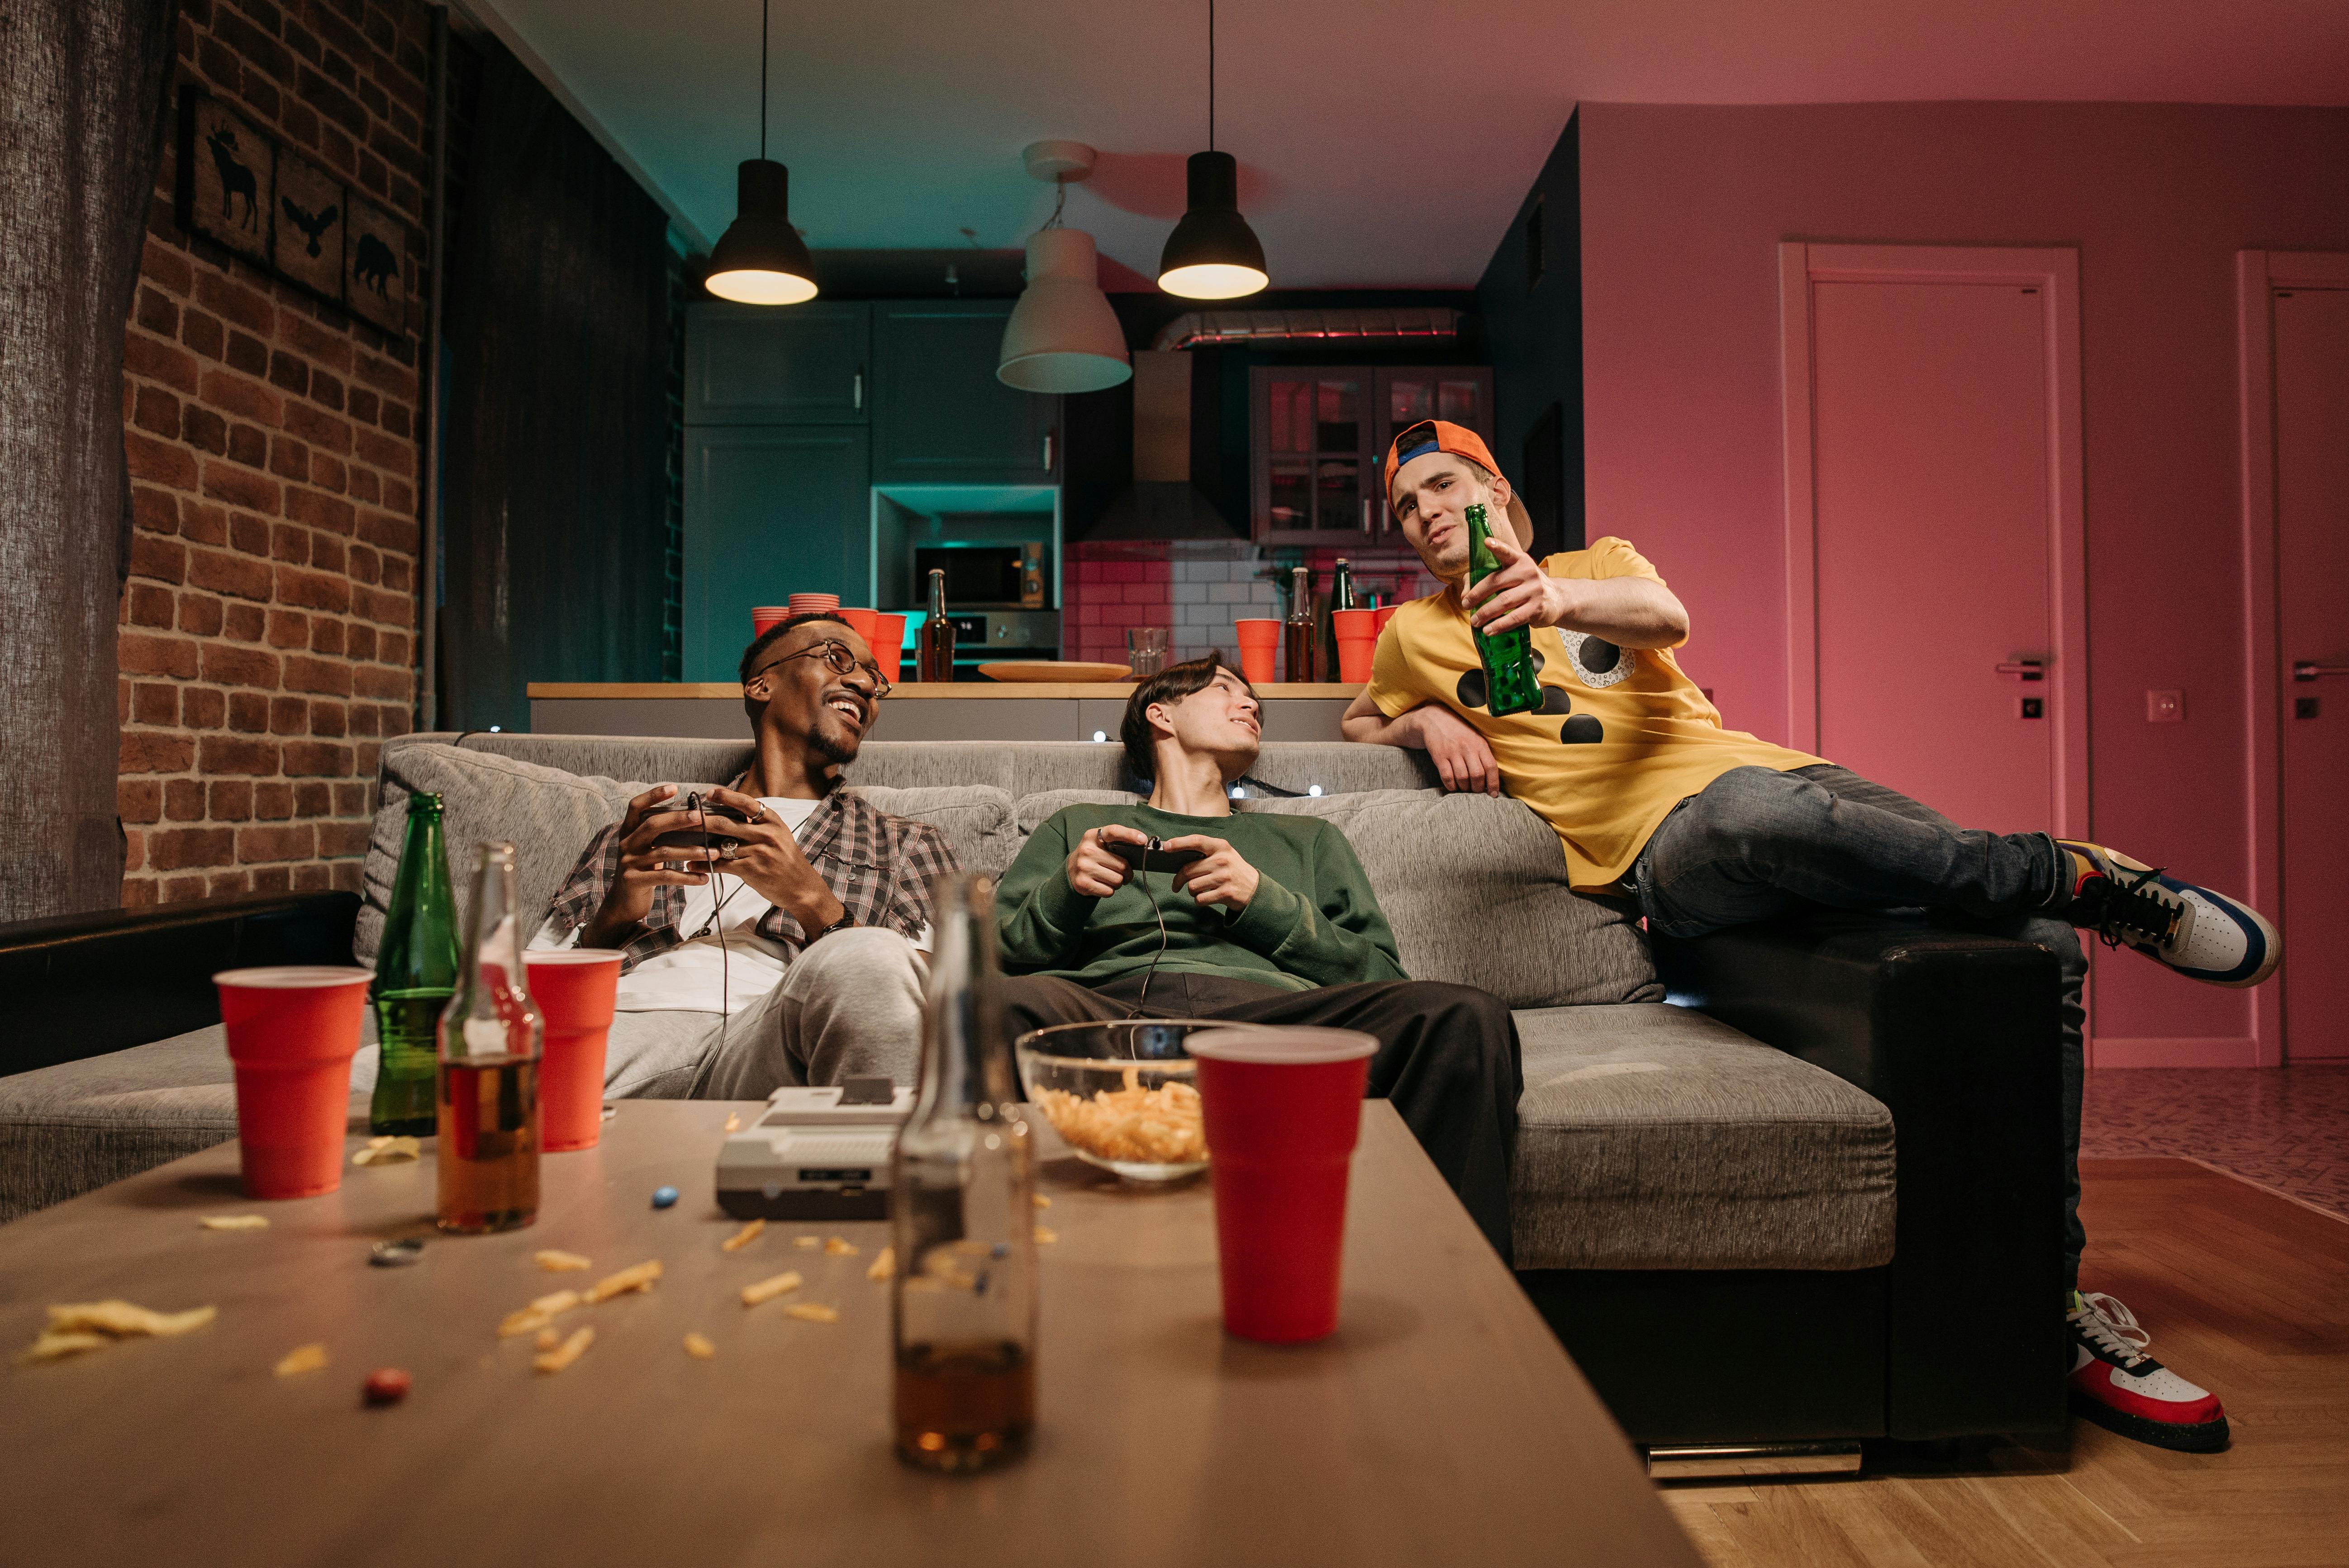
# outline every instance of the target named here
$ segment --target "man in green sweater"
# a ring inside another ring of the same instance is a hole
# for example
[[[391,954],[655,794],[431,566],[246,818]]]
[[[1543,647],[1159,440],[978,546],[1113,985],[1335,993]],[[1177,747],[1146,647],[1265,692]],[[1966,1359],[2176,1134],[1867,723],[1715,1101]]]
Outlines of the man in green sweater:
[[[1005,1000],[1016,1032],[1061,1024],[1145,1016],[1358,1028],[1380,1040],[1368,1077],[1371,1096],[1389,1099],[1491,1243],[1508,1259],[1510,1174],[1521,1082],[1518,1039],[1507,1006],[1475,987],[1407,979],[1391,931],[1350,845],[1331,823],[1311,816],[1233,811],[1228,790],[1259,755],[1258,703],[1244,677],[1213,655],[1172,667],[1141,684],[1130,698],[1121,733],[1131,771],[1153,783],[1147,805],[1071,805],[1035,830],[998,890]],[[1153,844],[1200,857],[1171,872],[1133,870],[1108,846]]]

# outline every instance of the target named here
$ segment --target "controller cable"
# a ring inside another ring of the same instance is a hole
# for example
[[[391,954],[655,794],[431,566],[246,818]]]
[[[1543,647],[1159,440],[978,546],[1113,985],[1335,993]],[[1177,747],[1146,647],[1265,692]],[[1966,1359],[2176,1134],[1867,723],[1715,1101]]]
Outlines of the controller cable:
[[[1151,836],[1144,849],[1143,863],[1133,868],[1133,876],[1139,882],[1150,902],[1158,927],[1159,945],[1145,973],[1145,977],[1134,1007],[1125,1016],[1130,1021],[1142,1016],[1146,1006],[1148,993],[1159,963],[1168,950],[1169,939],[1163,910],[1148,880],[1147,863],[1148,856],[1162,850],[1162,841],[1155,836]]]

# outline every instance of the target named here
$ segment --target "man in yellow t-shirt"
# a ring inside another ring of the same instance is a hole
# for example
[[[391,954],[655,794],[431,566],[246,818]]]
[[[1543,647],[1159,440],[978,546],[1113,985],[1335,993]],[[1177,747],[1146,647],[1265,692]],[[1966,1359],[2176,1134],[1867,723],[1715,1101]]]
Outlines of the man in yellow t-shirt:
[[[1535,561],[1528,517],[1479,437],[1456,424],[1426,420],[1398,434],[1384,461],[1385,495],[1408,540],[1444,589],[1399,609],[1379,641],[1371,680],[1343,717],[1348,739],[1425,748],[1449,789],[1509,790],[1557,831],[1575,889],[1635,900],[1652,930],[1681,938],[1809,906],[1943,910],[2055,951],[2064,968],[2064,1112],[2075,1157],[2080,1104],[2083,956],[2075,926],[2139,952],[2189,978],[2236,987],[2259,984],[2281,960],[2278,934],[2249,905],[2089,842],[1961,829],[1925,806],[1823,759],[1728,729],[1670,652],[1689,636],[1688,614],[1652,566],[1621,538]],[[2225,1446],[2228,1428],[2217,1399],[2145,1357],[2134,1319],[2106,1296],[2080,1297],[2067,1300],[2075,1408],[2104,1425],[2161,1447],[2201,1451]],[[1537,711],[1495,717],[1471,627],[1489,634],[1529,627],[1544,702]],[[1498,568],[1470,585],[1467,507],[1485,507]],[[2082,1245],[2073,1165],[2066,1245],[2075,1283]]]

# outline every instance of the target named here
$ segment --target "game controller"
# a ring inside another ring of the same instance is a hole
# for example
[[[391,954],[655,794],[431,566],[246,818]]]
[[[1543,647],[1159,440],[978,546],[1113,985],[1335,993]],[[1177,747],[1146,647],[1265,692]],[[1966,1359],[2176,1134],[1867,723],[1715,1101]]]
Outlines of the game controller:
[[[1128,870],[1169,873],[1206,858],[1206,851],[1196,849],[1172,850],[1164,848],[1163,840],[1152,837],[1145,845],[1125,841],[1103,841],[1103,846],[1127,865]]]
[[[650,814],[671,812],[691,813],[704,819],[714,817],[740,824],[748,825],[752,819],[737,810],[694,793],[688,793],[680,801],[664,802],[651,809]],[[674,830],[662,833],[653,841],[656,848],[716,849],[730,841],[728,835],[712,833],[698,828]]]

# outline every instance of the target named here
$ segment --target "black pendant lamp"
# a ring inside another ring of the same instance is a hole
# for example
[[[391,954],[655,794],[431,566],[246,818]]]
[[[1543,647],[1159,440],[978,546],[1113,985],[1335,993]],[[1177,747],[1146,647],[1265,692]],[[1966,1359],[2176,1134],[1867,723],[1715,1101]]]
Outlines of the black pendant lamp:
[[[788,170],[782,163],[766,159],[768,21],[769,0],[761,0],[761,157],[739,164],[738,215],[712,250],[706,288],[719,298],[750,304],[778,305],[803,303],[818,294],[811,257],[788,213]]]
[[[1269,283],[1261,244],[1237,207],[1237,169],[1233,156],[1215,150],[1215,4],[1209,0],[1208,150],[1194,154],[1187,162],[1187,210],[1163,249],[1157,282],[1164,292],[1189,298],[1228,299],[1256,294]]]

